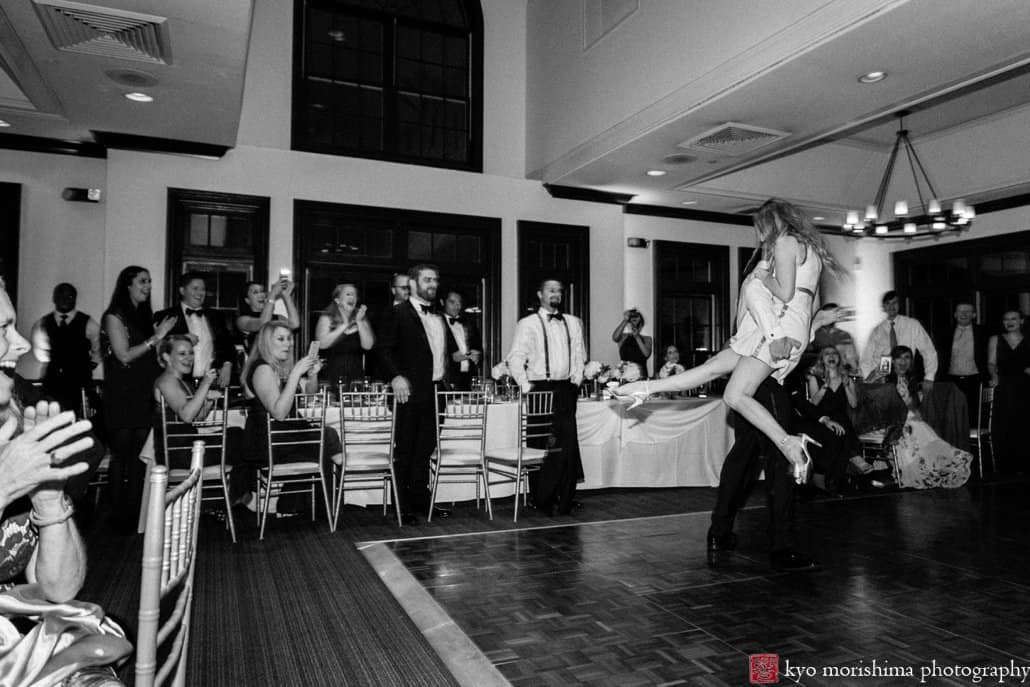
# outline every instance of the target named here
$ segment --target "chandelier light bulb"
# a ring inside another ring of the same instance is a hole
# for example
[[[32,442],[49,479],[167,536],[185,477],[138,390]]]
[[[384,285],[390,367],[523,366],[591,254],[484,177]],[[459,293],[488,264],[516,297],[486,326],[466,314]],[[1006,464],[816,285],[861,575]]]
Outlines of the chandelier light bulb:
[[[970,221],[976,218],[976,214],[974,206],[968,205],[967,204],[964,215],[966,219]]]
[[[903,231],[904,229],[904,233],[913,234],[917,232],[917,224],[910,222],[904,224]]]
[[[886,225],[877,225],[875,228],[875,233],[881,235],[887,234],[888,229]]]
[[[858,213],[857,211],[848,211],[846,217],[846,224],[851,225],[857,225],[860,223]]]
[[[945,222],[933,222],[931,226],[932,230],[944,230],[947,226]]]
[[[933,215],[941,213],[942,208],[939,200],[935,199],[931,199],[927,207],[927,214]]]
[[[907,201],[902,200],[895,202],[894,209],[894,215],[897,217],[903,217],[908,215],[909,210]]]
[[[877,208],[873,205],[867,205],[865,211],[865,220],[871,222],[875,222],[877,219]]]
[[[966,206],[964,201],[961,199],[956,199],[953,204],[952,209],[952,213],[957,216],[962,217],[964,216]]]

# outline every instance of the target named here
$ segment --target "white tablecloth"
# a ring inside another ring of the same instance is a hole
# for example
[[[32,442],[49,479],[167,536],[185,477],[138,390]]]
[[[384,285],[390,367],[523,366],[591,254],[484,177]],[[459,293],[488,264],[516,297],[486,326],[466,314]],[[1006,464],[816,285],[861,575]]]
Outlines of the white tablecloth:
[[[722,463],[733,440],[733,434],[727,423],[727,408],[720,398],[653,400],[630,411],[618,401],[579,401],[577,408],[577,423],[585,480],[578,487],[585,490],[618,487],[717,486]],[[518,439],[517,425],[517,407],[514,402],[489,405],[487,424],[487,447],[491,448],[515,445]],[[441,484],[437,500],[442,503],[471,500],[476,496],[473,484]],[[352,490],[347,492],[345,502],[360,505],[381,504],[381,491]],[[326,413],[326,424],[339,430],[339,408],[332,407]],[[511,485],[497,485],[490,491],[493,497],[509,496],[514,492]],[[242,411],[230,411],[229,425],[243,427],[245,420]],[[145,460],[153,461],[153,439],[149,439],[140,456]]]

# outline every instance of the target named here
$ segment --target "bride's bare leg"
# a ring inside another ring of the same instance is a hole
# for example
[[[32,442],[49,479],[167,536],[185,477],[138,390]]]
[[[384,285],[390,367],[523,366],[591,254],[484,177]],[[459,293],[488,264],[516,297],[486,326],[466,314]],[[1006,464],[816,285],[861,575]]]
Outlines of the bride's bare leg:
[[[646,384],[647,393],[655,393],[685,391],[697,387],[732,372],[740,359],[740,355],[728,348],[721,351],[701,365],[664,379],[649,380]],[[645,388],[645,382],[635,382],[617,387],[615,394],[627,396],[636,392],[643,392]]]

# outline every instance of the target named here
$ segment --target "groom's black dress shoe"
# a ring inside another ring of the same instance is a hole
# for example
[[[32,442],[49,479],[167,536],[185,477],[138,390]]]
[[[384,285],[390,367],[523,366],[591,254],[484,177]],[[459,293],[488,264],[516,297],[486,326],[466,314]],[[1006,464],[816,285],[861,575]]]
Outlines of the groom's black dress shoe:
[[[778,571],[785,572],[795,572],[813,570],[819,567],[817,563],[800,553],[790,549],[784,549],[771,552],[770,557],[770,563],[772,568]]]
[[[720,536],[714,536],[710,528],[706,536],[707,560],[708,564],[713,567],[719,564],[721,560],[721,554],[732,551],[736,548],[737,542],[736,536],[733,532]]]

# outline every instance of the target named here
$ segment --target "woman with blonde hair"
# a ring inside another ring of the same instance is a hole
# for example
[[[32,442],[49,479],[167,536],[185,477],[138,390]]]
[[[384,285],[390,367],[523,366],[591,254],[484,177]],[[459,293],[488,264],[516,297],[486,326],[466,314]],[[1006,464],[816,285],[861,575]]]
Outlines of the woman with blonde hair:
[[[748,266],[754,265],[741,289],[737,334],[729,341],[729,346],[701,365],[664,379],[623,385],[615,390],[616,395],[633,397],[635,406],[654,393],[685,391],[730,373],[723,400],[769,438],[792,464],[797,481],[805,480],[809,463],[807,444],[813,442],[807,435],[791,436],[753,396],[759,385],[770,375],[781,382],[796,366],[811,335],[811,324],[816,292],[823,267],[842,275],[843,269],[827,249],[817,230],[800,210],[785,201],[771,198],[761,206],[754,219],[758,245]]]
[[[316,327],[315,336],[319,343],[320,354],[325,356],[326,364],[323,377],[332,384],[341,383],[345,385],[352,381],[362,379],[365,375],[363,359],[365,351],[371,350],[375,342],[374,334],[366,315],[367,309],[365,305],[358,305],[358,289],[353,283],[341,283],[334,288],[331,301],[319,318]]]

